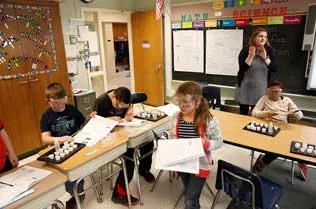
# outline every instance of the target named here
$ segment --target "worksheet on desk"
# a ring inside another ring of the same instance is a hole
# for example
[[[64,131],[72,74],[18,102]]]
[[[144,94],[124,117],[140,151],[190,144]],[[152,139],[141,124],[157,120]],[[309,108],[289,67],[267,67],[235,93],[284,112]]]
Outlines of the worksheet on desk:
[[[101,140],[101,139],[106,137],[117,124],[118,126],[118,121],[113,120],[108,118],[106,118],[96,115],[95,117],[91,118],[87,124],[77,133],[74,137],[75,142],[79,143],[83,143],[90,147],[94,145]]]
[[[27,195],[28,195],[35,191],[31,188],[41,180],[51,174],[53,172],[46,170],[37,168],[29,166],[24,166],[20,168],[19,168],[15,171],[4,176],[0,177],[0,208],[4,207],[4,206],[13,202]]]

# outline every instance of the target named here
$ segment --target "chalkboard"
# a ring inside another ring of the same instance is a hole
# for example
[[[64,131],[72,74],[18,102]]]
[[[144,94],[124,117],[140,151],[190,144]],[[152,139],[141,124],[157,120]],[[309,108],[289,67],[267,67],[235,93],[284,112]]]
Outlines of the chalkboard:
[[[305,72],[307,60],[307,52],[302,50],[302,46],[305,23],[305,15],[302,19],[302,24],[284,25],[269,25],[263,26],[268,32],[269,41],[276,53],[276,58],[279,69],[277,73],[272,73],[271,79],[281,80],[284,85],[285,92],[290,93],[316,96],[316,91],[310,91],[306,90],[307,82],[307,78],[305,78]],[[172,77],[173,80],[192,80],[202,82],[206,82],[210,84],[214,84],[228,86],[236,86],[236,76],[212,75],[205,74],[205,68],[203,73],[177,72],[173,70]],[[243,29],[243,46],[246,46],[253,30],[259,26],[238,27],[238,29]],[[216,28],[220,30],[224,28]],[[208,30],[208,27],[203,30]]]

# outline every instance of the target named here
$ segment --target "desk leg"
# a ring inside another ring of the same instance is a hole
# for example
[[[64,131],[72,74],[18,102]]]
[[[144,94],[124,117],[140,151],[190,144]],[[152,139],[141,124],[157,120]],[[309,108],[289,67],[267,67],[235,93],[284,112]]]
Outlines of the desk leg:
[[[142,195],[141,190],[140,179],[138,171],[139,161],[138,154],[139,148],[135,148],[134,151],[133,155],[133,159],[135,164],[135,175],[137,180],[139,195],[140,205],[143,205]]]
[[[97,186],[94,176],[93,178],[93,174],[92,174],[88,177],[90,177],[91,185],[93,185],[97,198],[98,203],[104,202],[103,201],[103,200],[101,196],[100,191],[98,189],[98,184]],[[101,182],[100,182],[101,184],[103,183]]]
[[[291,170],[291,175],[290,179],[291,177],[290,181],[291,185],[293,185],[294,179],[293,180],[294,174],[294,162],[292,159]]]
[[[252,171],[253,164],[254,156],[254,152],[255,151],[251,150],[251,158],[250,167],[250,171]]]
[[[122,163],[122,167],[124,176],[126,191],[128,200],[129,209],[131,209],[131,198],[130,194],[129,185],[127,174],[125,162],[125,160],[122,156],[120,159]]]

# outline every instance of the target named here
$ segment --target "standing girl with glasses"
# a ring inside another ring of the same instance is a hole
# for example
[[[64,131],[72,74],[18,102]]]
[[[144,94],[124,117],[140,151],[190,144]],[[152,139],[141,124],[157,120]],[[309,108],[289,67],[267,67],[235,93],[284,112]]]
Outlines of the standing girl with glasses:
[[[201,192],[204,184],[210,173],[211,159],[211,150],[216,150],[222,146],[223,142],[219,127],[219,123],[217,119],[213,117],[209,111],[208,103],[202,96],[202,91],[200,86],[194,82],[185,82],[177,88],[176,94],[173,98],[174,102],[179,106],[180,112],[176,113],[173,122],[173,127],[170,134],[174,137],[178,138],[182,140],[186,138],[201,138],[205,154],[205,156],[199,158],[199,167],[200,169],[198,174],[185,173],[183,172],[180,174],[185,190],[184,194],[185,198],[185,209],[199,209],[200,207],[199,201]]]

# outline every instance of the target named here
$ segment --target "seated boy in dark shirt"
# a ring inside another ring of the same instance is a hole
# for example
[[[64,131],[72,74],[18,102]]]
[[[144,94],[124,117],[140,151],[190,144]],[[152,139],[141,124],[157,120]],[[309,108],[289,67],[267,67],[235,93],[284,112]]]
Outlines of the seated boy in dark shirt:
[[[133,110],[130,104],[131,98],[131,94],[130,90],[124,87],[119,87],[119,88],[106,92],[97,98],[94,108],[98,115],[120,121],[123,119],[128,120],[132,120],[133,116]],[[128,205],[125,182],[124,179],[123,171],[121,171],[116,181],[114,190],[112,196],[112,201],[119,204]],[[146,181],[151,183],[155,181],[155,177],[150,172],[152,160],[152,154],[151,154],[140,161],[139,170],[140,175],[144,177]],[[129,183],[131,181],[133,176],[134,170],[134,162],[126,159],[126,167],[128,179]],[[140,149],[142,155],[152,150],[153,148],[153,143],[149,143]],[[132,159],[133,155],[134,149],[129,148],[124,155]],[[133,205],[138,204],[138,199],[131,196],[131,200]]]
[[[50,107],[42,116],[40,124],[41,132],[41,137],[44,144],[54,144],[56,140],[60,143],[73,140],[72,134],[76,133],[78,131],[85,121],[84,117],[73,105],[67,104],[67,98],[66,93],[64,88],[61,84],[57,83],[52,83],[47,86],[46,91],[46,98]],[[66,202],[66,209],[76,209],[76,204],[73,189],[75,182],[71,182],[67,181],[65,184],[66,188],[66,191],[72,195],[72,198]],[[84,181],[81,181],[78,186],[78,191],[79,193],[83,191]],[[81,202],[85,199],[83,194],[80,198]]]

